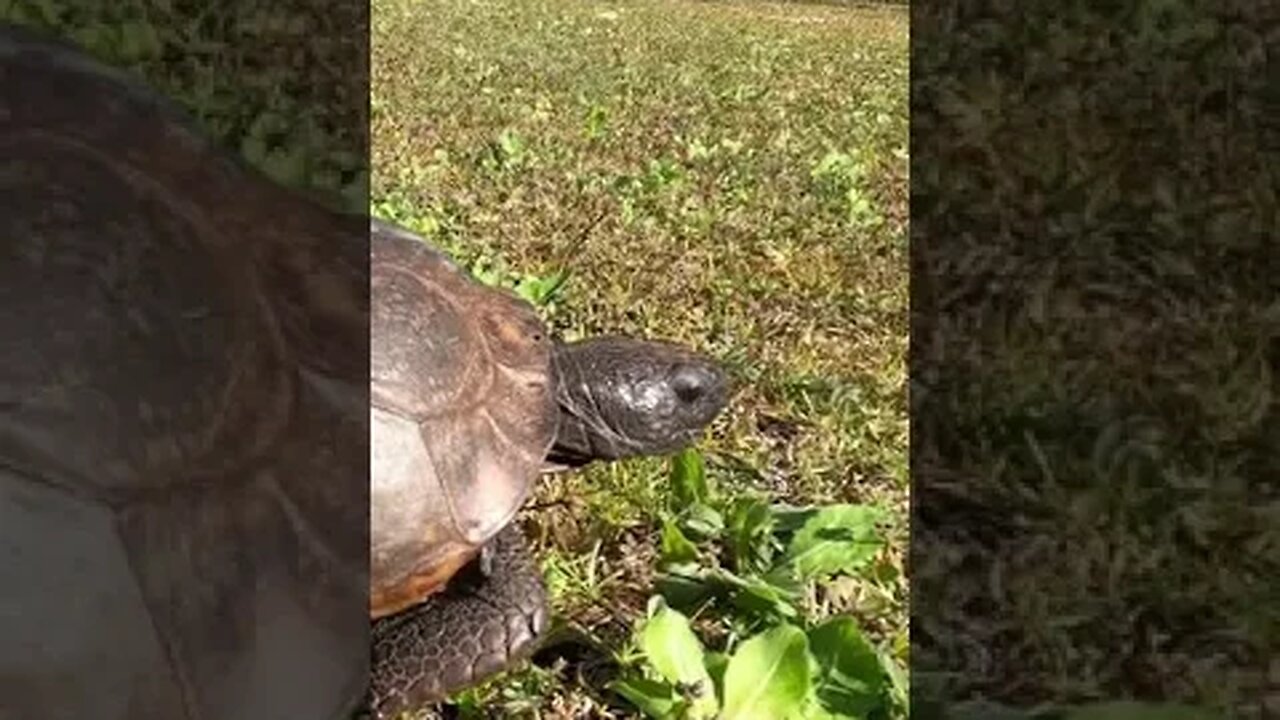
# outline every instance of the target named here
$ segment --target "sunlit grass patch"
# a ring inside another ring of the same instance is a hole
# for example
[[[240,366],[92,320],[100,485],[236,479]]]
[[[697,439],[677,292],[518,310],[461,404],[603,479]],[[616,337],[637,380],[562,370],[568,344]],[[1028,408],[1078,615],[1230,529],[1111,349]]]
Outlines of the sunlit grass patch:
[[[373,210],[423,233],[485,279],[538,301],[543,288],[555,285],[554,299],[540,308],[557,333],[570,339],[608,331],[683,341],[720,358],[736,376],[737,396],[699,450],[726,504],[750,496],[800,506],[844,503],[883,510],[884,549],[874,572],[841,576],[801,603],[805,624],[836,613],[852,617],[871,643],[905,666],[906,583],[901,571],[906,539],[907,139],[907,39],[905,10],[754,3],[641,2],[622,4],[572,0],[522,3],[380,0],[373,7]],[[636,634],[662,573],[662,526],[673,504],[670,462],[654,457],[544,479],[524,520],[542,559],[560,629],[536,664],[468,693],[515,714],[535,706],[547,717],[633,717],[637,709],[607,687],[634,666]],[[694,624],[707,641],[731,650],[730,616]]]

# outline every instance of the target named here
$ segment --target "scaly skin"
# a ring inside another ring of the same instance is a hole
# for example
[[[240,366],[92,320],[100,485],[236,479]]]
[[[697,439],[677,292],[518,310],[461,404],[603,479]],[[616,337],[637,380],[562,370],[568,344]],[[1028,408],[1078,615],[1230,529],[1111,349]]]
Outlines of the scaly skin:
[[[547,596],[537,567],[518,528],[512,524],[491,541],[487,549],[488,573],[482,572],[479,561],[466,566],[443,591],[419,605],[374,623],[372,630],[373,658],[371,673],[370,708],[373,718],[389,720],[402,712],[419,709],[494,674],[531,654],[548,626]]]

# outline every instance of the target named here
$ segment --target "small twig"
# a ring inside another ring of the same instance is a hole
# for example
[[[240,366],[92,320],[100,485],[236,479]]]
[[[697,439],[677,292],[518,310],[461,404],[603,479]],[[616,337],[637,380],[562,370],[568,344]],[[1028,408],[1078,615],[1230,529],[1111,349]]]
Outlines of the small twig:
[[[560,253],[562,259],[556,264],[566,268],[566,281],[572,273],[570,258],[577,256],[580,250],[595,229],[603,220],[608,213],[606,209],[601,209],[594,217],[578,234],[569,246]]]

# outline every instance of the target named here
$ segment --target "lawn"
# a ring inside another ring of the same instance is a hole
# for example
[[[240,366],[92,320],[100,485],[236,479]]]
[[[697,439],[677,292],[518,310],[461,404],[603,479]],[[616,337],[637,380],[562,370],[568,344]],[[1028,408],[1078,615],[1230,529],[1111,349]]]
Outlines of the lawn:
[[[906,417],[908,40],[906,10],[744,2],[522,2],[375,0],[372,6],[371,195],[373,212],[419,231],[490,281],[519,287],[534,298],[545,280],[567,271],[561,292],[540,308],[555,330],[570,339],[603,332],[639,334],[683,341],[723,359],[736,377],[739,392],[699,449],[722,508],[751,497],[796,505],[865,504],[885,510],[885,548],[862,570],[812,584],[797,604],[809,621],[844,613],[899,667],[906,663],[907,421]],[[636,654],[634,636],[663,565],[666,520],[678,495],[669,459],[651,459],[604,466],[544,479],[523,521],[544,564],[560,629],[534,663],[458,698],[464,716],[482,704],[498,716],[635,717],[605,686]],[[709,649],[721,649],[738,629],[733,619],[695,622]]]
[[[1280,425],[1274,380],[1280,365],[1280,287],[1277,283],[1277,133],[1274,5],[1142,2],[1033,4],[968,15],[948,7],[913,14],[913,180],[912,367],[912,472],[913,690],[949,699],[981,697],[1013,705],[1128,699],[1196,703],[1232,719],[1280,715],[1280,565],[1277,478]],[[1163,708],[1144,717],[1188,717]]]

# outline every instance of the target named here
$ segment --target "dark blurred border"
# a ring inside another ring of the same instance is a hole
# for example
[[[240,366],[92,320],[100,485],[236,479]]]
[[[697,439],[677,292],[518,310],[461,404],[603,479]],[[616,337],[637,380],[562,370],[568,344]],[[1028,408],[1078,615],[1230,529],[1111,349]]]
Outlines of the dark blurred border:
[[[0,7],[0,18],[79,46],[104,63],[126,70],[183,107],[213,140],[282,184],[318,195],[325,203],[352,212],[368,212],[368,2],[306,3],[260,3],[243,0],[212,4],[180,0],[161,2],[98,0],[9,0]]]
[[[1065,707],[1115,700],[1191,704],[1237,718],[1280,717],[1280,416],[1276,409],[1280,327],[1280,239],[1276,197],[1280,182],[1280,7],[1275,3],[1177,1],[1117,3],[916,2],[912,20],[912,638],[913,709],[923,717],[1105,716]],[[1149,717],[1176,717],[1168,707]]]
[[[249,168],[347,218],[334,224],[325,210],[309,214],[298,203],[289,208],[323,228],[342,228],[334,237],[365,243],[333,249],[333,263],[307,256],[313,245],[280,263],[295,272],[281,292],[310,296],[313,311],[323,290],[308,286],[308,267],[340,268],[342,288],[363,270],[367,279],[367,225],[369,170],[368,111],[368,4],[362,0],[334,3],[266,3],[242,0],[220,3],[95,0],[9,0],[0,3],[0,21],[24,26],[36,36],[70,43],[135,78],[140,93],[156,92],[172,100],[206,137]],[[342,452],[331,440],[367,441],[324,417],[315,422],[316,459],[339,453],[360,467],[320,491],[299,490],[300,506],[271,509],[277,513],[300,512],[320,527],[323,517],[344,524],[325,539],[339,561],[331,565],[304,558],[307,553],[280,541],[288,532],[262,538],[262,561],[238,556],[236,568],[221,560],[252,543],[228,544],[229,548],[216,548],[208,536],[190,532],[193,545],[206,544],[203,550],[163,547],[164,555],[219,558],[214,569],[230,576],[268,567],[279,573],[281,558],[298,563],[284,570],[295,579],[313,577],[318,585],[348,582],[341,572],[368,572],[358,564],[367,560],[367,454]],[[305,309],[283,323],[296,323],[314,342],[298,350],[299,373],[337,371],[341,377],[367,377],[367,332],[359,332],[360,313],[343,315],[335,333]],[[226,627],[224,638],[206,636],[218,627],[217,617],[190,631],[210,648],[243,646],[244,638],[304,625],[259,614],[260,628]],[[344,630],[332,636],[349,637],[353,626],[367,633],[367,598],[344,592],[340,599],[289,598],[323,607]],[[322,661],[354,670],[368,663],[366,634],[350,648],[350,656]],[[75,677],[37,677],[38,681],[68,694],[87,693]],[[310,687],[305,690],[321,705],[349,692],[346,688]],[[119,709],[116,697],[85,697],[76,702],[98,703],[103,717]],[[253,659],[264,666],[282,662],[279,644],[264,640],[274,657]],[[179,618],[201,599],[177,600],[171,616]],[[334,477],[285,478],[295,488]],[[241,504],[242,526],[252,527],[251,508]],[[203,698],[212,705],[242,702],[245,698]],[[181,520],[162,528],[182,539]],[[10,718],[5,696],[0,692],[0,718]],[[238,610],[237,621],[253,615],[248,602]],[[367,407],[367,398],[346,397],[355,407]],[[260,708],[289,701],[269,700],[251,702]],[[0,688],[23,680],[0,676]],[[132,717],[147,720],[146,711],[135,706]],[[85,123],[95,122],[93,108],[86,108]],[[270,679],[255,678],[253,687],[270,685]],[[156,545],[155,537],[146,537],[139,547]],[[342,312],[353,307],[348,298],[341,299]],[[0,598],[0,611],[16,610]],[[18,703],[26,720],[31,708]],[[290,457],[307,453],[290,447]],[[102,684],[83,683],[99,692]],[[309,227],[307,219],[293,227]]]

